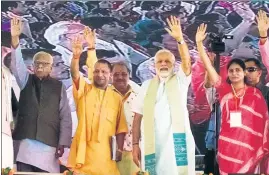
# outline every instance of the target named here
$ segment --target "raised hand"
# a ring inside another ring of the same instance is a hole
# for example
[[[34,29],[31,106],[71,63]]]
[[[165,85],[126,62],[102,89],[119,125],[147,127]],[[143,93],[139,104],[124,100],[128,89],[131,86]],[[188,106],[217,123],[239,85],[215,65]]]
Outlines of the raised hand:
[[[77,37],[76,35],[72,41],[72,46],[73,58],[78,59],[79,59],[82,52],[83,52],[82,41],[82,37],[81,35],[77,35]]]
[[[256,17],[258,25],[258,29],[261,37],[265,37],[267,36],[267,32],[269,28],[269,17],[267,17],[266,12],[262,11],[261,9],[258,13],[258,15]]]
[[[207,25],[203,23],[197,28],[196,37],[196,43],[201,42],[206,38],[207,34],[206,33]]]
[[[11,19],[11,44],[13,48],[17,48],[17,47],[19,44],[19,36],[21,35],[22,31],[22,23],[21,19],[20,19],[16,17],[15,17]]]
[[[183,39],[183,35],[181,27],[180,20],[175,17],[176,16],[171,16],[169,20],[169,18],[166,19],[168,24],[169,28],[165,28],[165,29],[169,34],[171,36],[178,41],[182,41]]]
[[[89,48],[95,48],[96,36],[95,30],[96,29],[92,30],[88,27],[85,27],[84,31],[83,32],[84,37],[88,44]]]
[[[11,19],[11,36],[14,37],[19,37],[22,32],[22,23],[21,19],[20,19],[16,17],[15,17]]]

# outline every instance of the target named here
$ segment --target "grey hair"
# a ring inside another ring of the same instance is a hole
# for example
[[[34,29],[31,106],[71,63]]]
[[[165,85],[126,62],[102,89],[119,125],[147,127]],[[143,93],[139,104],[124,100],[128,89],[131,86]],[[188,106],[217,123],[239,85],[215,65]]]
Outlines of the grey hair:
[[[174,54],[170,51],[166,49],[162,49],[160,50],[155,54],[154,58],[155,64],[157,62],[157,58],[158,56],[166,54],[170,55],[173,62],[174,64],[175,62],[175,58]]]
[[[119,62],[117,62],[112,64],[112,72],[115,66],[122,66],[126,67],[127,70],[130,75],[131,73],[131,68],[127,65],[130,65],[123,61]]]
[[[41,51],[39,52],[38,52],[34,55],[33,60],[34,61],[39,58],[44,57],[49,58],[49,61],[52,65],[53,63],[53,59],[52,55],[46,52],[42,51]]]

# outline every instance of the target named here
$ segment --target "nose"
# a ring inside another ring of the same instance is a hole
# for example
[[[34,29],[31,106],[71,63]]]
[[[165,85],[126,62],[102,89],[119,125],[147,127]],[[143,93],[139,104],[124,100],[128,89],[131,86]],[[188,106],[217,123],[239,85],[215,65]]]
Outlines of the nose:
[[[103,74],[102,72],[98,72],[97,76],[101,77]]]
[[[38,64],[37,68],[43,68],[43,64]]]
[[[232,73],[232,75],[237,75],[237,72],[234,70]]]
[[[166,62],[164,61],[162,61],[161,64],[161,66],[166,66]]]
[[[117,78],[120,79],[124,78],[123,77],[120,73]]]

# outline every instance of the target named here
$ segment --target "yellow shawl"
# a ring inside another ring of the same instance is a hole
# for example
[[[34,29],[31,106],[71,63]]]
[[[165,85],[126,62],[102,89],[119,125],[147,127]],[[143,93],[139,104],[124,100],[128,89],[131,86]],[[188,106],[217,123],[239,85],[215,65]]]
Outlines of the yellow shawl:
[[[178,83],[177,76],[173,75],[165,84],[165,92],[167,95],[172,119],[173,135],[174,141],[176,162],[178,167],[178,172],[188,175],[188,169],[186,140],[185,125],[184,127],[185,121],[184,116],[180,108],[183,104],[181,102],[180,98],[182,98],[178,88]],[[157,94],[158,88],[160,83],[158,77],[154,77],[151,81],[145,97],[144,103],[143,116],[144,123],[145,145],[145,168],[147,172],[148,170],[150,175],[156,175],[155,168],[156,164],[155,153],[155,142],[154,119],[154,113]]]

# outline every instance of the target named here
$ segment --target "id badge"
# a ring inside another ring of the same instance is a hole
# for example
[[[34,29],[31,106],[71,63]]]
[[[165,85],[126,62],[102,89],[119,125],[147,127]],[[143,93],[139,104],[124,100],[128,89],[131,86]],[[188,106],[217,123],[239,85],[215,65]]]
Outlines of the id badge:
[[[230,114],[230,125],[231,129],[233,127],[241,127],[242,125],[242,113],[239,111],[231,111]]]

